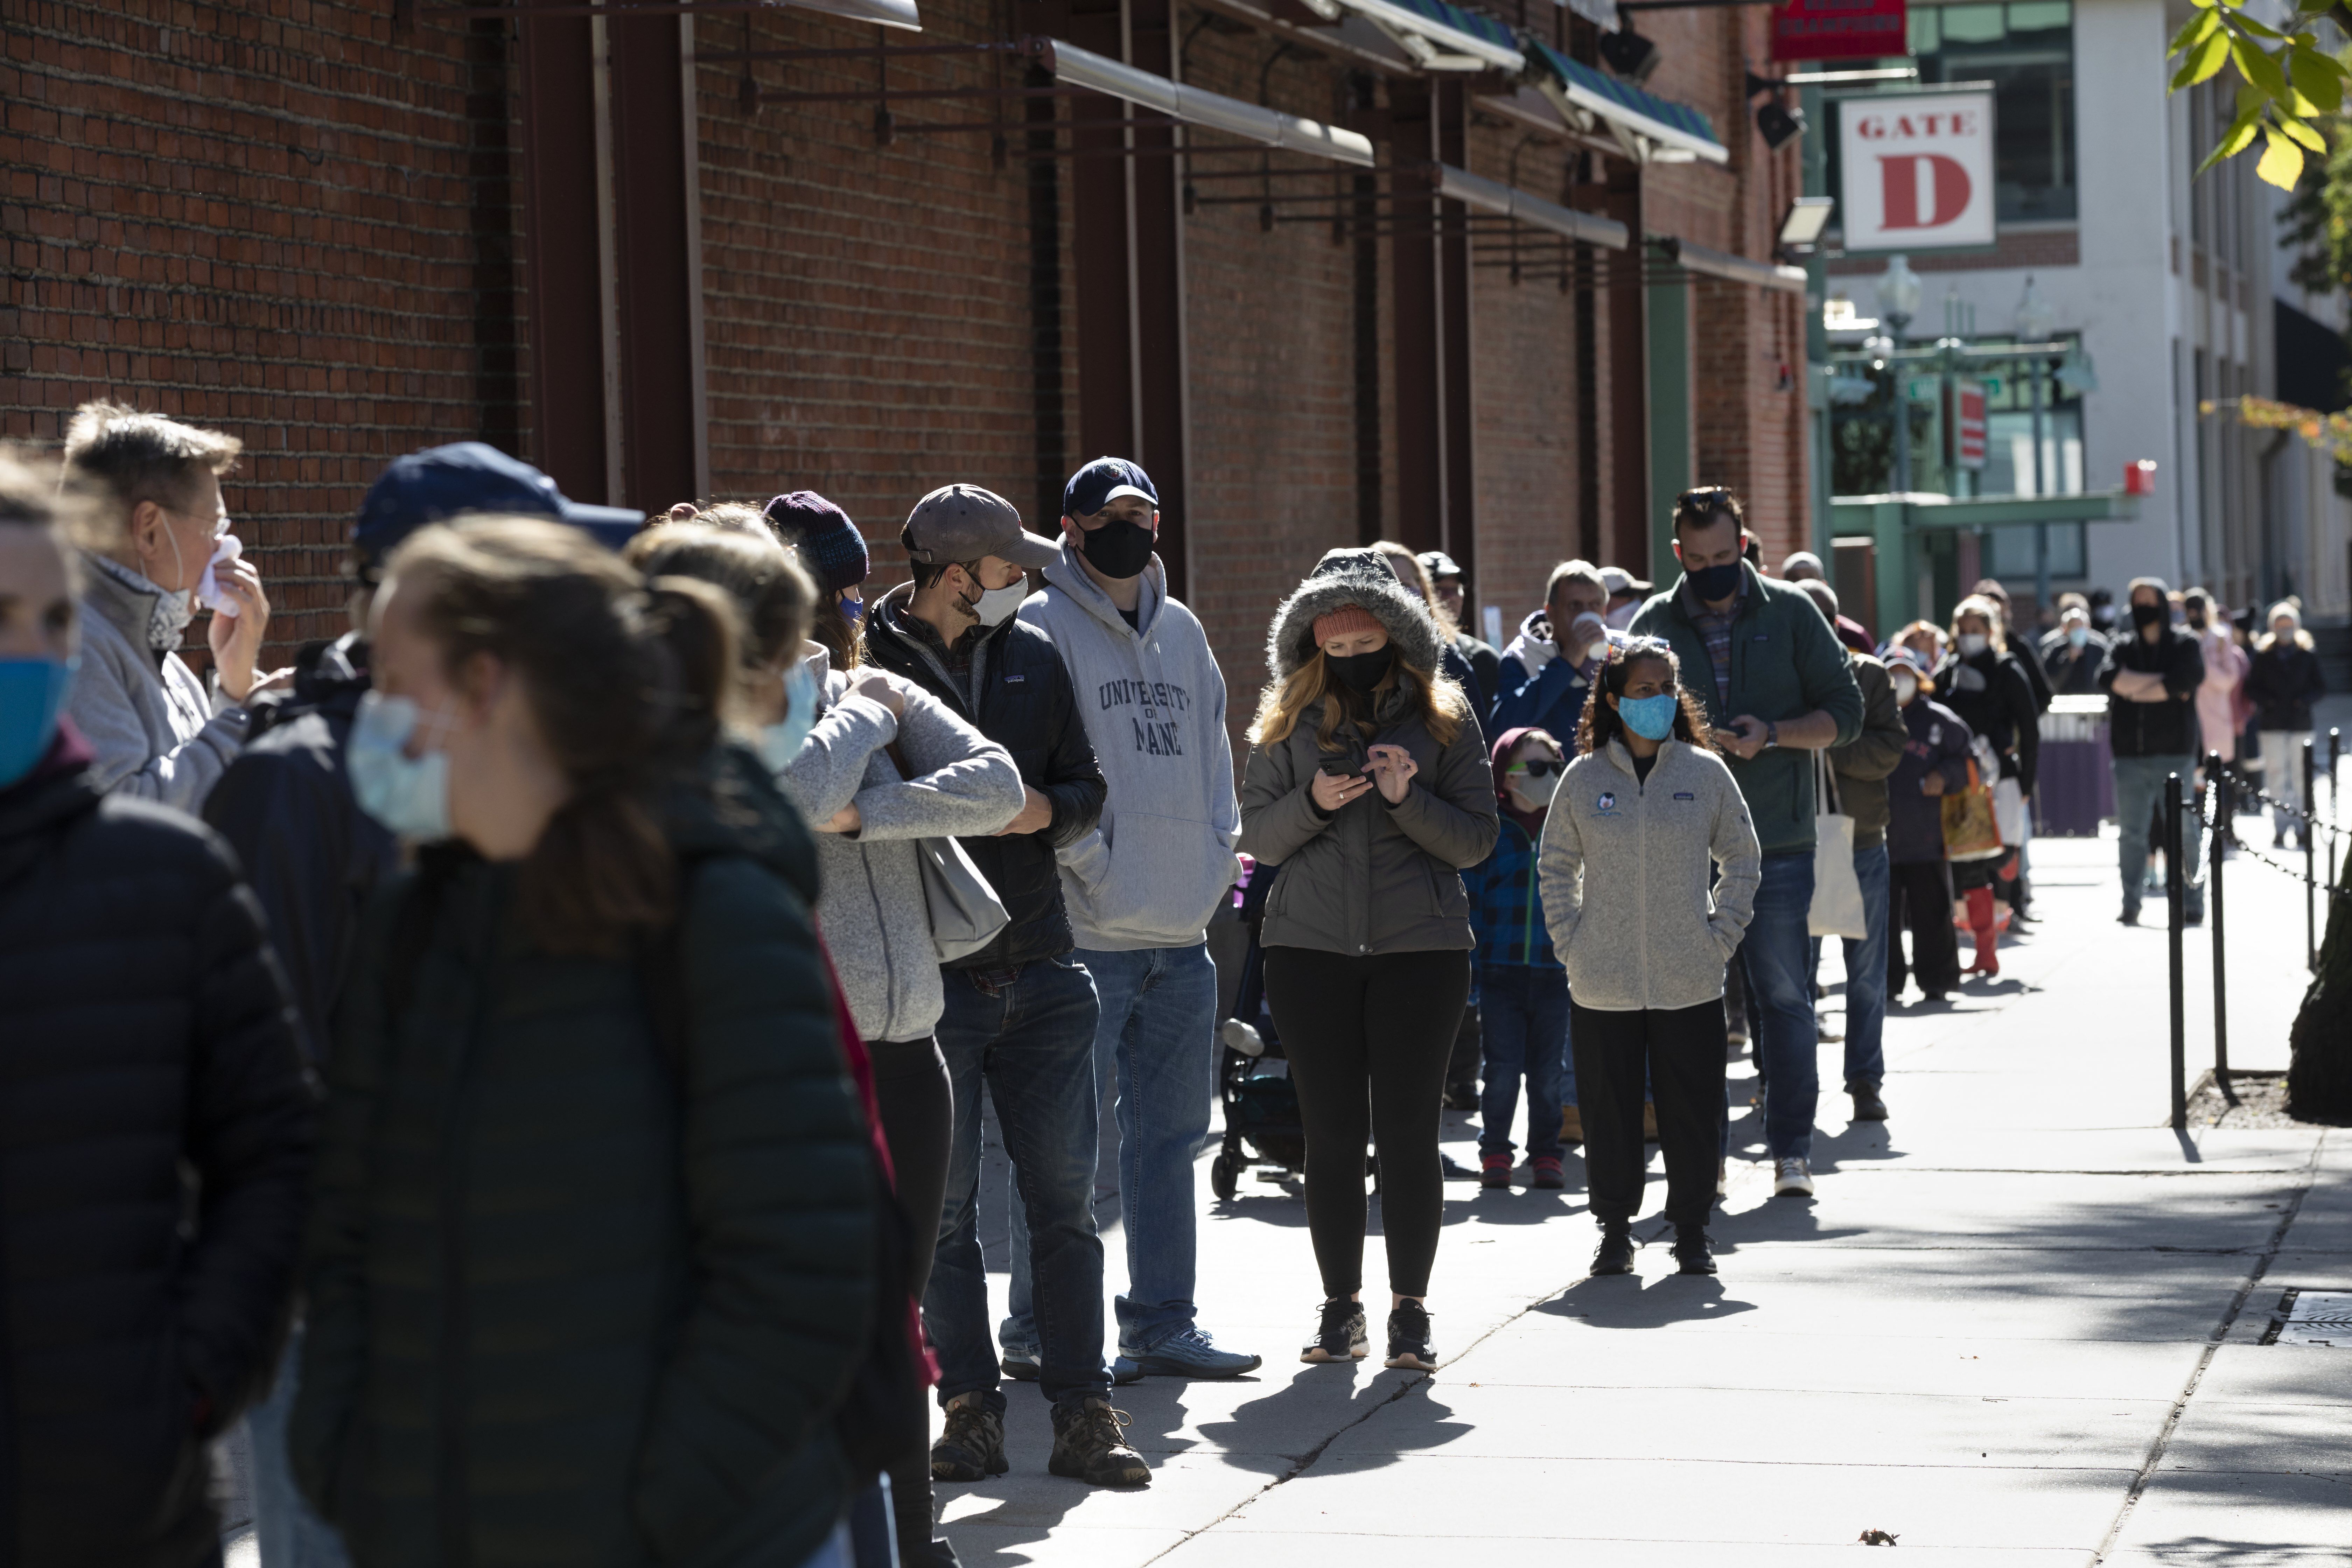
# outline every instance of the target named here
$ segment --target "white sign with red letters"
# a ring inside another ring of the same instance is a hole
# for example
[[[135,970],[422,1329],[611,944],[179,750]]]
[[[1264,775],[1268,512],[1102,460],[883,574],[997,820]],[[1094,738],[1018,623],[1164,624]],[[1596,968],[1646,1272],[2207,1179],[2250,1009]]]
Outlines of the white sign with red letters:
[[[1847,253],[1921,250],[1993,244],[1995,237],[1994,98],[1990,91],[1845,99],[1840,105],[1843,248]]]

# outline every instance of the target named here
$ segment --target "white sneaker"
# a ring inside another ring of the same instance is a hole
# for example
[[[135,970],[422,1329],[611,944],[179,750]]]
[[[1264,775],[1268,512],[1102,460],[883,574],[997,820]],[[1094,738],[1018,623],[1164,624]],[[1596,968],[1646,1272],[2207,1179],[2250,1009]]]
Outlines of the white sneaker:
[[[1775,1196],[1813,1196],[1816,1189],[1806,1160],[1795,1157],[1784,1157],[1776,1161]]]

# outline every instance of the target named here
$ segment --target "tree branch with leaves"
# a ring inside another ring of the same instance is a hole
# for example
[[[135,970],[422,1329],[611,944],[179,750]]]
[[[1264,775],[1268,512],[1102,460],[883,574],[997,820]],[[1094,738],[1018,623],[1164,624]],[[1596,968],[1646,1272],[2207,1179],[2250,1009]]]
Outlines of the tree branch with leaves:
[[[2168,56],[2180,61],[2170,82],[2173,92],[2215,79],[2226,66],[2233,68],[2238,79],[2234,118],[2197,171],[2198,174],[2262,142],[2263,151],[2255,174],[2266,183],[2292,191],[2302,176],[2306,152],[2325,157],[2330,150],[2315,120],[2340,112],[2352,70],[2324,46],[2311,25],[2326,18],[2342,25],[2347,17],[2343,0],[2295,0],[2294,15],[2281,29],[2245,15],[2245,0],[2194,0],[2196,12],[2173,38]]]

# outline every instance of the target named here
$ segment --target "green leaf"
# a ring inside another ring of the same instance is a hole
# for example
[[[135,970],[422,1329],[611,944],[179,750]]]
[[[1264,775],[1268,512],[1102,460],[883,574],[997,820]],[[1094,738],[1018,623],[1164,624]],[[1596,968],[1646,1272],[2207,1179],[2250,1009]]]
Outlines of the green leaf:
[[[2176,35],[2168,49],[2168,57],[2178,54],[2197,45],[2221,25],[2218,14],[2210,10],[2196,12]]]
[[[2268,53],[2242,40],[2231,39],[2230,54],[2242,76],[2250,83],[2273,100],[2284,99],[2288,89],[2284,73],[2275,59]]]
[[[2274,128],[2265,126],[2263,131],[2268,145],[2255,170],[2259,178],[2281,189],[2293,190],[2299,181],[2305,161],[2303,153],[2294,142]]]
[[[2176,75],[2173,84],[2175,89],[2207,80],[2216,75],[2231,56],[2232,42],[2227,31],[2217,28],[2204,42],[2188,55]]]
[[[2344,83],[2340,66],[2327,57],[2307,48],[2295,48],[2289,55],[2288,67],[2292,80],[2298,93],[2314,105],[2315,112],[2336,112],[2342,106]]]
[[[2216,164],[2244,151],[2251,143],[2259,126],[2260,107],[2241,114],[2225,132],[2196,172],[2199,176]]]
[[[2233,18],[2234,25],[2244,32],[2256,37],[2283,42],[2284,35],[2251,17],[2243,16]]]
[[[2257,113],[2271,100],[2250,83],[2242,82],[2235,90],[2234,114],[2242,117]]]
[[[2300,118],[2283,116],[2281,120],[2281,129],[2296,142],[2307,149],[2324,156],[2327,151],[2326,143],[2317,132]]]

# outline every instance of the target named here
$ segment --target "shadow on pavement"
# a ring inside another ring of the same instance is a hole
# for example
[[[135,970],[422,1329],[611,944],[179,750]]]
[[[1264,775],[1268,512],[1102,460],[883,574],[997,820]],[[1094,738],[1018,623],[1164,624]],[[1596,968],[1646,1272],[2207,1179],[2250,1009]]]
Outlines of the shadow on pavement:
[[[1351,1461],[1370,1458],[1376,1466],[1410,1452],[1437,1447],[1470,1431],[1469,1424],[1452,1421],[1453,1411],[1432,1397],[1433,1384],[1424,1373],[1388,1371],[1370,1363],[1301,1366],[1290,1383],[1265,1396],[1236,1406],[1228,1421],[1202,1423],[1200,1435],[1227,1449],[1220,1457],[1232,1468],[1287,1479],[1333,1444],[1345,1440]]]
[[[1606,1329],[1648,1329],[1705,1319],[1722,1319],[1756,1310],[1755,1304],[1731,1298],[1720,1278],[1671,1275],[1645,1281],[1635,1276],[1589,1278],[1532,1309],[1538,1313],[1580,1320],[1589,1326]]]

